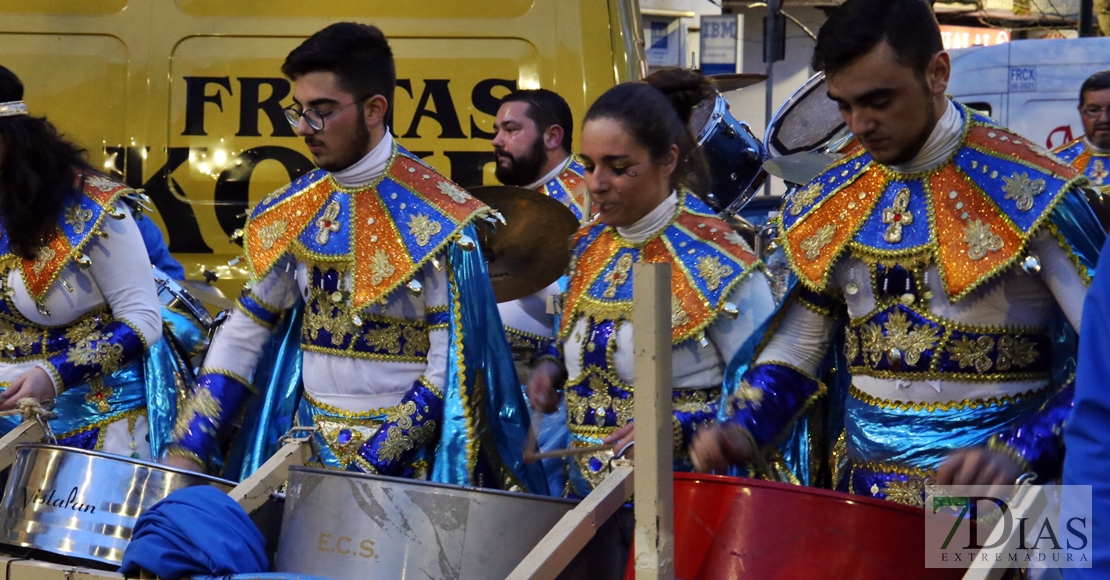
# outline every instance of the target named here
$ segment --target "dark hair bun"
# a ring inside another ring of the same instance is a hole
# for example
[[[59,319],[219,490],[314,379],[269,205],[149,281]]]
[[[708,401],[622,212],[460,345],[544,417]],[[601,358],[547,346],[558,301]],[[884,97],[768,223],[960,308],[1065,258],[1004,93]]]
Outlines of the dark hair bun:
[[[715,90],[707,78],[699,72],[685,69],[664,69],[647,76],[644,81],[663,93],[672,104],[684,124],[689,124],[690,118],[693,111],[699,104],[715,96]]]
[[[17,76],[7,68],[0,66],[0,102],[6,102],[19,101],[23,99],[24,91],[23,85]]]

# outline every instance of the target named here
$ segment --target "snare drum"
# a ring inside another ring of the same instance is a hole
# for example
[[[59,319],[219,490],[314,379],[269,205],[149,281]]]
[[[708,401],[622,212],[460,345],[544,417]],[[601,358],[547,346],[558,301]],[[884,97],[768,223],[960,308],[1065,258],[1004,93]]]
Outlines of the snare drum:
[[[0,543],[118,567],[140,514],[177,489],[199,485],[213,485],[225,492],[234,488],[234,483],[191,472],[108,454],[45,444],[24,444],[16,447],[16,456],[0,507]]]
[[[715,98],[704,101],[692,112],[689,126],[696,135],[697,146],[702,149],[709,166],[711,178],[711,189],[704,201],[717,212],[731,214],[737,212],[754,194],[767,178],[761,164],[767,159],[767,151],[763,144],[752,132],[747,124],[734,118],[729,111],[728,100],[718,93]]]
[[[452,578],[458,580],[505,579],[564,515],[578,505],[572,500],[347,472],[291,467],[275,567],[276,571],[319,575],[339,580],[361,580],[365,578]],[[624,555],[615,519],[611,518],[559,576],[559,580],[614,580],[622,578]]]
[[[214,324],[213,318],[203,304],[189,293],[185,288],[155,266],[153,271],[158,294],[162,307],[162,316],[164,324],[176,340],[176,344],[180,346],[183,358],[191,363],[193,369],[201,363],[208,346],[210,331]]]
[[[674,497],[675,578],[696,579],[842,579],[956,580],[963,577],[965,569],[925,568],[925,517],[924,510],[866,497],[782,483],[712,475],[675,473]],[[635,570],[631,560],[627,570]],[[626,580],[633,576],[627,571]]]

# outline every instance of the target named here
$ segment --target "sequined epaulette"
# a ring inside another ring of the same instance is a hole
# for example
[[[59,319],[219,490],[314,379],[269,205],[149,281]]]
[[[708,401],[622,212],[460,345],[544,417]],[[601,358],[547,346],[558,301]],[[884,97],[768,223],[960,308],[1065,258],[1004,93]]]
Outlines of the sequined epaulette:
[[[46,246],[39,248],[36,260],[27,260],[11,253],[7,233],[0,231],[0,263],[20,269],[27,289],[34,301],[40,304],[56,281],[61,271],[73,261],[85,267],[89,262],[83,251],[89,242],[98,234],[100,225],[106,215],[121,220],[126,215],[115,207],[117,201],[124,196],[138,192],[99,173],[85,172],[77,174],[75,186],[83,186],[83,195],[67,204],[62,212],[53,237]]]
[[[1086,177],[1092,185],[1101,189],[1105,192],[1110,188],[1110,153],[1102,153],[1091,150],[1084,138],[1079,138],[1054,150],[1056,155]]]
[[[1020,259],[1027,243],[1049,217],[1058,202],[1084,180],[1073,168],[1034,144],[957,104],[964,121],[960,144],[949,159],[931,171],[904,175],[874,162],[862,147],[855,149],[786,201],[780,217],[785,234],[779,237],[793,269],[805,285],[816,290],[825,290],[837,259],[846,252],[870,262],[930,261],[936,264],[950,302],[955,302]]]
[[[583,166],[577,157],[572,155],[564,169],[554,178],[536,187],[537,191],[555,199],[567,206],[581,222],[586,211],[588,193],[584,177],[584,170]]]
[[[342,265],[353,273],[350,305],[357,310],[382,299],[410,278],[444,246],[460,236],[463,228],[475,218],[486,214],[490,209],[395,143],[384,173],[367,185],[357,189],[344,188],[325,170],[314,170],[264,198],[253,211],[245,227],[245,248],[248,265],[256,280],[264,277],[284,253],[290,252],[303,262]]]
[[[623,239],[614,228],[598,223],[580,229],[573,238],[573,269],[566,296],[559,337],[566,339],[579,316],[588,316],[600,320],[630,320],[632,312],[632,265],[638,261],[672,264],[672,341],[676,343],[695,337],[714,321],[721,312],[730,309],[725,300],[736,285],[755,268],[758,260],[745,241],[723,221],[716,217],[709,208],[692,194],[681,193],[678,208],[670,224],[660,234],[641,244],[634,244]]]

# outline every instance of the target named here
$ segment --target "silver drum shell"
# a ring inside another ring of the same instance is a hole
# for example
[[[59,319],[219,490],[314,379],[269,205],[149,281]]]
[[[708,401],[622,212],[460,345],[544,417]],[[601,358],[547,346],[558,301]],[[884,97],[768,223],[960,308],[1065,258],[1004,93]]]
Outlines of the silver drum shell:
[[[235,487],[232,482],[156,464],[108,454],[46,444],[24,444],[16,447],[16,455],[0,507],[0,543],[27,548],[35,548],[56,554],[110,564],[120,564],[139,515],[175,490],[198,485],[213,485],[226,492]]]
[[[290,474],[275,567],[276,571],[309,574],[340,580],[432,578],[469,580],[505,578],[561,518],[578,504],[574,501],[533,495],[439,484],[390,477],[293,467]],[[603,528],[583,553],[559,578],[586,578],[602,580],[622,577],[624,553],[617,547],[620,538],[615,529]]]

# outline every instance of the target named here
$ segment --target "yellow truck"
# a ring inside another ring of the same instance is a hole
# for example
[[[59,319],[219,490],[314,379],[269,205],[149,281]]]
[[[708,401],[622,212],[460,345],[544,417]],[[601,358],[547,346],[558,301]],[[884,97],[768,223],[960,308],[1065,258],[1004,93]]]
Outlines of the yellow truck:
[[[464,186],[493,183],[492,126],[500,98],[515,88],[550,88],[564,96],[579,120],[592,100],[617,83],[642,77],[645,67],[638,0],[334,0],[316,3],[288,0],[1,0],[0,5],[0,63],[22,77],[31,114],[45,116],[88,151],[91,163],[146,191],[156,208],[154,217],[190,279],[202,279],[205,269],[218,273],[222,290],[234,296],[247,277],[242,265],[228,265],[241,250],[228,236],[243,224],[245,209],[269,192],[313,168],[302,140],[296,137],[281,113],[291,102],[291,84],[279,71],[286,54],[312,33],[336,21],[375,23],[389,37],[397,63],[398,83],[390,125],[401,144]]]

